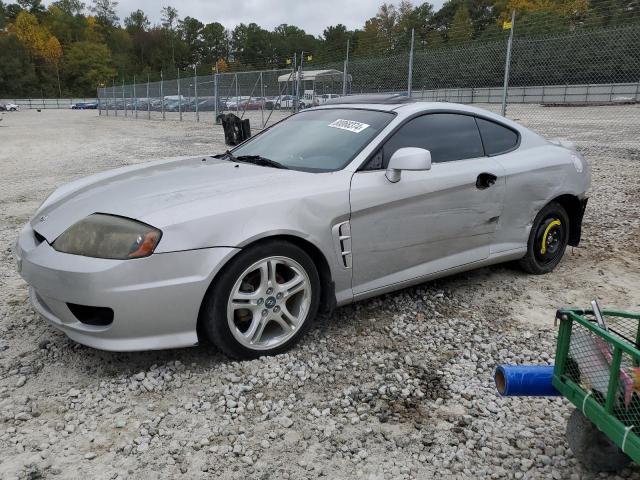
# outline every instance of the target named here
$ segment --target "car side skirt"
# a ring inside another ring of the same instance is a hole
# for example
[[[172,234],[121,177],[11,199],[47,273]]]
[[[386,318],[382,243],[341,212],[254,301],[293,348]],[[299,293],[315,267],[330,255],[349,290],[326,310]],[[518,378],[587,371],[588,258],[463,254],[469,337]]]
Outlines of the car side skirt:
[[[521,259],[526,255],[526,244],[524,247],[500,252],[491,255],[485,259],[478,261],[472,262],[455,267],[431,273],[427,275],[412,278],[375,289],[362,292],[354,296],[354,301],[358,301],[377,296],[386,293],[391,292],[440,278],[455,274],[491,265]],[[338,303],[339,306],[346,303]]]

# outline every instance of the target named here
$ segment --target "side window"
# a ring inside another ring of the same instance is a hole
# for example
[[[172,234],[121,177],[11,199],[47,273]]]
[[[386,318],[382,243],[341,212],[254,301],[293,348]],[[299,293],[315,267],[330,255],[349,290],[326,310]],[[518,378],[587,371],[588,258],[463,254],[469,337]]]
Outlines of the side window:
[[[491,121],[477,118],[477,122],[482,138],[485,150],[487,155],[497,155],[512,150],[517,146],[519,138],[518,133],[511,129]]]
[[[438,163],[484,156],[484,151],[479,131],[473,116],[449,113],[435,113],[425,115],[412,119],[393,135],[385,144],[383,148],[383,165],[385,169],[392,155],[397,149],[405,147],[418,147],[430,150],[433,162]]]

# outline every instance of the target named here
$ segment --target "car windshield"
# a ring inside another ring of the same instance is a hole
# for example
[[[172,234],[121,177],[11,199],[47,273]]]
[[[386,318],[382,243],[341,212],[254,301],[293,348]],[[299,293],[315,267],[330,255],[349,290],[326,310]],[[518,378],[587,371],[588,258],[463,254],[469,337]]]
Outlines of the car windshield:
[[[260,156],[279,163],[290,169],[313,172],[335,171],[344,168],[394,117],[394,113],[370,110],[336,108],[307,111],[294,115],[244,143],[232,151],[234,157],[247,156]]]

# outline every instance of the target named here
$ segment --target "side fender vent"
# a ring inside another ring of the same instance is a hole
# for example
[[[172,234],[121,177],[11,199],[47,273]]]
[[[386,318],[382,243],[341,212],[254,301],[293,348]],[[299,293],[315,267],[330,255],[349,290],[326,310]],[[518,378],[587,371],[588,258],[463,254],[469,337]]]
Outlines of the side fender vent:
[[[334,239],[337,253],[343,267],[348,269],[352,268],[352,243],[351,238],[350,223],[347,221],[333,226]]]

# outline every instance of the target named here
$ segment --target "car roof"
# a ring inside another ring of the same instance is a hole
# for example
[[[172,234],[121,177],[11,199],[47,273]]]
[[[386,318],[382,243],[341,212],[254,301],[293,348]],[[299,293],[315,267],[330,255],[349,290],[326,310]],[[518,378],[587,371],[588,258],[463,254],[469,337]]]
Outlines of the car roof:
[[[398,113],[403,117],[407,117],[417,113],[433,111],[446,111],[466,113],[495,120],[521,130],[522,126],[500,115],[488,110],[465,104],[452,103],[446,102],[432,102],[422,101],[396,96],[392,99],[370,102],[363,101],[359,102],[346,101],[342,102],[338,101],[350,97],[343,97],[313,108],[314,110],[319,109],[344,108],[363,109],[382,111],[394,111]],[[359,96],[352,96],[353,101],[357,98],[364,100],[371,96]]]
[[[364,94],[362,95],[353,95],[338,97],[338,99],[326,103],[329,104],[365,104],[388,105],[397,105],[415,101],[413,99],[405,94]]]

